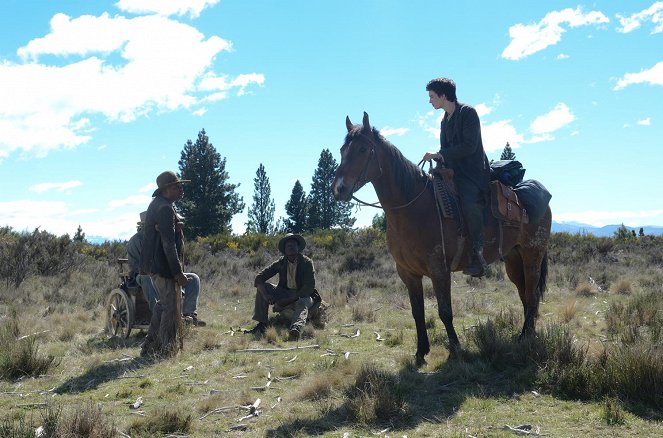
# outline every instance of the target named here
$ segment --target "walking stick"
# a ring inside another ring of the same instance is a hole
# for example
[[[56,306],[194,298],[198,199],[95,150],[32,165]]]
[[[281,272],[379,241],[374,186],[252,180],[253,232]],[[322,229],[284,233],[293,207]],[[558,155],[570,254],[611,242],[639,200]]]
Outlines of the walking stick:
[[[178,340],[179,349],[183,351],[183,333],[182,310],[182,303],[183,289],[180,284],[176,283],[176,322],[176,336]],[[181,241],[180,262],[182,268],[182,272],[184,272],[184,242],[183,223],[179,221],[179,216],[177,221],[176,228],[179,233]]]
[[[182,287],[176,283],[175,291],[176,307],[176,336],[178,340],[179,350],[183,350],[183,335],[182,312]]]

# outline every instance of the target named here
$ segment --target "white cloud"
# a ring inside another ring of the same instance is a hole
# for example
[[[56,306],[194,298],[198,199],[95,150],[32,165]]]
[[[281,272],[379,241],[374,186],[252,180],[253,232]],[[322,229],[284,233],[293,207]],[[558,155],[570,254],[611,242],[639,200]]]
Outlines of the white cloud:
[[[424,132],[428,133],[430,137],[439,138],[440,132],[440,125],[444,112],[437,112],[432,110],[422,116],[418,116],[417,123],[422,128]]]
[[[475,108],[479,117],[482,117],[489,114],[493,111],[494,107],[491,107],[484,103],[481,103],[477,105],[476,104]]]
[[[561,35],[567,30],[561,25],[565,24],[572,28],[589,25],[595,25],[609,22],[609,18],[599,11],[594,11],[584,14],[579,6],[574,10],[570,8],[559,11],[550,12],[537,24],[517,24],[509,27],[509,34],[511,41],[501,54],[503,58],[511,60],[519,60],[556,44],[561,40]]]
[[[128,239],[133,235],[138,214],[134,212],[120,214],[106,215],[101,219],[90,219],[89,214],[97,211],[92,209],[72,211],[67,203],[56,201],[42,201],[21,200],[9,202],[0,202],[0,223],[11,227],[18,232],[26,231],[30,232],[37,228],[56,235],[68,234],[72,237],[79,225],[88,236],[101,236],[108,239]]]
[[[407,128],[393,128],[389,126],[384,126],[383,128],[379,130],[380,134],[381,134],[385,137],[394,136],[402,136],[408,132],[410,130]]]
[[[619,79],[613,90],[619,90],[631,85],[636,84],[647,83],[651,85],[663,85],[663,61],[658,63],[648,70],[643,70],[638,73],[626,73],[623,78]]]
[[[157,188],[157,184],[155,183],[150,183],[141,187],[139,190],[140,193],[150,193],[154,192]]]
[[[624,33],[628,33],[639,28],[643,22],[650,21],[655,25],[655,27],[651,34],[663,32],[663,2],[659,1],[654,3],[648,8],[637,13],[635,13],[627,17],[617,14],[621,27],[618,28],[618,31]]]
[[[651,124],[651,119],[652,118],[648,117],[647,118],[640,120],[639,119],[636,123],[639,125],[646,126],[650,126]]]
[[[575,117],[565,103],[559,103],[548,113],[537,117],[530,125],[530,131],[535,134],[549,134],[560,129],[575,120]]]
[[[41,193],[52,190],[56,190],[62,192],[82,185],[81,181],[71,180],[72,181],[56,183],[58,182],[51,182],[36,184],[29,187],[29,190],[34,192]]]
[[[206,112],[207,114],[207,109],[205,108],[200,108],[192,113],[193,115],[198,116],[203,116]]]
[[[556,221],[567,222],[579,222],[599,227],[603,226],[623,223],[629,226],[640,226],[644,223],[648,224],[663,223],[663,210],[660,209],[656,210],[626,211],[613,211],[609,210],[603,211],[597,211],[593,210],[580,212],[554,213],[554,217]]]
[[[126,198],[118,200],[113,200],[109,201],[108,206],[110,210],[120,207],[127,206],[138,205],[142,205],[147,207],[152,200],[152,196],[140,195],[131,195]]]
[[[181,16],[188,13],[193,18],[198,17],[204,8],[213,6],[219,2],[219,0],[126,0],[120,0],[114,5],[124,11],[136,14],[153,13],[164,16],[177,15]]]
[[[235,89],[241,96],[251,84],[264,84],[264,76],[258,73],[242,74],[230,79],[213,71],[212,64],[219,53],[232,50],[232,43],[217,36],[206,37],[194,27],[165,17],[155,15],[130,18],[105,14],[98,16],[85,15],[77,18],[58,13],[51,19],[51,33],[32,40],[17,50],[24,63],[0,62],[0,149],[0,159],[19,149],[41,156],[54,149],[73,148],[90,140],[93,128],[90,116],[100,116],[111,121],[129,122],[155,111],[196,110],[196,106],[215,93]],[[207,77],[224,77],[224,82],[221,87],[206,83]],[[38,63],[42,56],[49,56],[49,64]],[[58,58],[60,66],[53,62],[51,56]]]
[[[568,54],[560,53],[557,57],[556,59],[560,60],[564,59],[568,59],[570,56]]]
[[[482,140],[486,153],[489,153],[497,151],[502,151],[508,142],[512,149],[519,148],[521,144],[525,142],[523,134],[517,132],[516,128],[511,124],[511,120],[503,120],[484,125],[482,125]]]
[[[566,104],[558,103],[551,111],[546,114],[536,117],[530,125],[530,131],[532,135],[528,137],[525,133],[519,132],[510,119],[497,121],[486,124],[482,122],[481,130],[484,149],[487,153],[502,151],[508,142],[513,149],[519,148],[524,144],[531,144],[545,142],[554,140],[553,132],[571,123],[575,118]],[[418,117],[418,125],[432,137],[439,138],[442,114],[431,111],[422,116]],[[570,135],[577,135],[579,131],[575,131]],[[491,107],[484,106],[492,110]]]

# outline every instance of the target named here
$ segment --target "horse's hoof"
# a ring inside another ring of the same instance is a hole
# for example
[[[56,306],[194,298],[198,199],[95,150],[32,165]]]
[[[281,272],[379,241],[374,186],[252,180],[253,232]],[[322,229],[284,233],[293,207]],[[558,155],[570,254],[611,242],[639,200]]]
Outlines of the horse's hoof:
[[[416,367],[421,367],[426,365],[427,363],[424,357],[424,355],[416,354],[415,357],[415,363]]]

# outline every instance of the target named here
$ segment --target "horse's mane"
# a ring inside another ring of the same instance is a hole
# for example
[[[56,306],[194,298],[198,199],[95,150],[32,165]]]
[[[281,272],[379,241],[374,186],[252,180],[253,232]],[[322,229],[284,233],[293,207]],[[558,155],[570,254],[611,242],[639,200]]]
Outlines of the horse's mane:
[[[381,135],[377,129],[373,127],[372,130],[373,136],[376,140],[376,146],[381,146],[387,157],[386,161],[390,167],[389,172],[393,175],[395,179],[401,182],[406,197],[412,197],[416,195],[415,190],[417,183],[423,181],[427,178],[423,170],[408,159],[402,154],[398,148]],[[350,131],[346,136],[345,145],[362,134],[362,127],[360,126]]]

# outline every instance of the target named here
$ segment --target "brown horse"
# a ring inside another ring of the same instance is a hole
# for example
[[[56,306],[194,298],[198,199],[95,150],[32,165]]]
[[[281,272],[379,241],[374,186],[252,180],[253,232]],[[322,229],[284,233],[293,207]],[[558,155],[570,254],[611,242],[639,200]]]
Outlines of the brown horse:
[[[341,162],[336,172],[333,188],[335,199],[348,202],[356,190],[371,181],[386,215],[388,248],[395,261],[399,276],[408,289],[412,312],[417,329],[417,363],[424,363],[424,356],[431,350],[425,325],[422,276],[430,277],[437,298],[439,315],[446,328],[452,354],[461,347],[453,325],[451,297],[451,267],[458,244],[457,226],[453,219],[440,219],[429,179],[422,169],[405,158],[399,150],[370,126],[368,116],[365,112],[362,125],[353,125],[348,116],[346,123],[348,132],[341,150]],[[485,238],[484,255],[488,264],[500,258],[499,240],[508,276],[517,287],[524,310],[524,323],[520,338],[534,333],[539,303],[545,289],[547,270],[547,248],[551,224],[551,212],[549,208],[538,224],[526,224],[520,227],[504,227],[501,240],[497,220],[487,213],[484,232]],[[462,270],[469,257],[463,253],[456,270]]]

